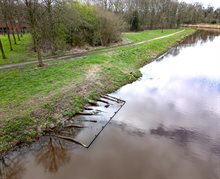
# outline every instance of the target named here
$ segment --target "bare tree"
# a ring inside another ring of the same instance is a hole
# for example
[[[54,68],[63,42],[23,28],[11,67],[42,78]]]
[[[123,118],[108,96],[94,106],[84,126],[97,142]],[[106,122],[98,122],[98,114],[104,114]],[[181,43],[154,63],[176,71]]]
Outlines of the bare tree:
[[[56,173],[59,169],[61,167],[66,163],[68,163],[70,159],[70,156],[67,150],[65,149],[64,144],[62,144],[60,140],[57,139],[57,140],[50,138],[50,140],[47,145],[46,144],[38,154],[37,152],[36,158],[36,162],[44,167],[45,170],[51,173]]]
[[[39,4],[38,0],[24,0],[24,1],[26,8],[28,16],[28,20],[32,35],[34,44],[34,48],[36,49],[38,60],[38,65],[39,67],[43,67],[44,65],[42,58],[40,40],[40,34],[38,30],[38,20],[39,16],[37,16],[37,12]]]
[[[54,13],[53,4],[53,0],[44,0],[47,14],[46,20],[47,20],[48,27],[47,29],[48,39],[50,44],[51,52],[52,50],[52,55],[54,55],[56,51],[57,47],[56,46],[56,41],[55,37],[56,35],[55,33],[56,29],[55,25],[55,21],[54,17],[56,16]]]

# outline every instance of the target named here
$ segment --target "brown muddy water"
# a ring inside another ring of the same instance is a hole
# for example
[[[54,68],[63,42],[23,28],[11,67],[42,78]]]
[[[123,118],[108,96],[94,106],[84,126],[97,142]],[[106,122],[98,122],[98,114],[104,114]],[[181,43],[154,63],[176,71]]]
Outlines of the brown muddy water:
[[[0,176],[4,179],[8,178],[13,179],[220,179],[220,37],[218,32],[200,31],[189,37],[181,44],[167,53],[141,69],[143,77],[133,83],[123,87],[111,95],[126,101],[126,103],[92,144],[88,149],[76,144],[55,138],[44,137],[37,143],[30,147],[23,148],[6,156],[1,162],[1,171]]]

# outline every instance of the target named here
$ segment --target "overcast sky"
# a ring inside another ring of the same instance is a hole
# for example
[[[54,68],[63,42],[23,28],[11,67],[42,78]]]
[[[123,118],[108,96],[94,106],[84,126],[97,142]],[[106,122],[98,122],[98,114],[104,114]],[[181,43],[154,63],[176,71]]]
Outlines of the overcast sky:
[[[184,1],[188,3],[192,3],[199,2],[205,5],[206,6],[210,5],[209,4],[215,7],[216,8],[220,7],[220,0],[178,0],[180,1]]]

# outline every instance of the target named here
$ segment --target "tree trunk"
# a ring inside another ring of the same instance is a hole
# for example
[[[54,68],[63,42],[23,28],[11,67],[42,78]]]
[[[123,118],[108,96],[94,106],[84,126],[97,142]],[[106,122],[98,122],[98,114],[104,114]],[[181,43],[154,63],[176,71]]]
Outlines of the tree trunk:
[[[36,44],[36,40],[33,36],[33,48],[34,52],[37,52]]]
[[[15,33],[14,33],[14,28],[12,27],[12,35],[13,35],[14,43],[15,45],[17,45],[17,41],[16,41]],[[12,25],[11,25],[12,26]]]
[[[18,41],[21,41],[19,33],[19,26],[18,28],[19,25],[16,26],[16,23],[14,23],[15,27],[15,29],[17,36]]]
[[[34,43],[34,47],[37,53],[38,61],[38,65],[39,67],[43,67],[44,65],[42,58],[40,44],[39,35],[38,37],[37,31],[35,25],[34,25],[32,29],[32,34]]]
[[[20,29],[20,37],[23,38],[23,31],[24,30]]]
[[[43,67],[44,66],[41,54],[41,50],[40,39],[37,29],[37,18],[34,13],[36,9],[35,8],[33,4],[31,3],[35,3],[34,2],[27,0],[25,0],[25,5],[26,5],[29,17],[29,24],[31,28],[31,31],[34,43],[34,47],[36,48],[38,60],[38,65],[39,67]]]
[[[3,46],[0,38],[0,50],[2,54],[2,59],[6,59],[6,58],[3,47]]]
[[[38,40],[35,41],[37,41],[36,46],[37,53],[38,61],[38,65],[39,67],[43,67],[44,65],[42,58],[41,51]]]
[[[18,41],[21,41],[18,31],[17,30],[17,35]]]
[[[56,53],[56,49],[57,49],[56,45],[55,34],[55,29],[53,21],[53,11],[52,7],[53,8],[52,4],[52,0],[47,0],[46,4],[47,6],[48,15],[49,15],[50,34],[49,36],[51,49],[52,55],[55,55]]]
[[[37,48],[37,52],[38,60],[38,65],[39,67],[43,67],[44,65],[41,54],[41,50],[38,46]]]
[[[10,48],[11,51],[13,51],[12,42],[11,41],[10,34],[10,30],[7,23],[6,22],[7,34]]]
[[[21,33],[21,29],[19,21],[18,19],[17,26],[15,21],[14,23],[16,28],[16,32],[18,40],[19,41],[21,41],[20,35]]]
[[[22,29],[19,21],[18,24],[18,31],[17,32],[19,36],[19,37],[21,41],[22,36],[23,38]]]
[[[44,65],[42,58],[40,45],[40,41],[38,33],[36,29],[35,25],[33,25],[32,32],[33,40],[35,44],[34,45],[37,53],[38,61],[38,65],[39,67],[43,67]]]

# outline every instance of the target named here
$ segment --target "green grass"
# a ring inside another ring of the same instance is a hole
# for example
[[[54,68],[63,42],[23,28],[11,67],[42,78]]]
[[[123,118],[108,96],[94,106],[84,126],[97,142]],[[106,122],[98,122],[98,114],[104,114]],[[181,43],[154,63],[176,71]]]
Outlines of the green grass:
[[[122,36],[123,38],[127,38],[130,42],[135,43],[133,42],[138,42],[146,40],[148,40],[162,36],[168,35],[172,33],[178,32],[180,30],[178,29],[168,29],[164,30],[148,30],[140,32],[128,33],[123,33]]]
[[[35,54],[31,49],[30,50],[31,46],[32,39],[30,34],[26,34],[21,37],[21,41],[18,41],[17,36],[16,37],[17,41],[17,45],[14,44],[14,41],[12,36],[11,34],[11,38],[13,49],[13,51],[10,51],[10,48],[8,39],[7,35],[0,35],[0,38],[2,42],[5,53],[7,59],[2,59],[2,55],[0,53],[0,65],[7,64],[22,62],[29,60],[28,61],[35,59]]]
[[[0,93],[1,97],[0,104],[0,153],[9,149],[19,143],[31,141],[35,136],[40,135],[53,123],[58,124],[67,117],[71,117],[81,110],[89,99],[96,99],[102,94],[111,92],[126,84],[135,80],[140,76],[139,68],[148,63],[153,58],[166,51],[178,41],[187,35],[191,34],[193,30],[189,29],[185,31],[165,39],[160,40],[136,46],[120,49],[114,51],[90,55],[72,60],[48,62],[48,66],[42,68],[38,68],[34,65],[25,66],[20,68],[0,71]]]
[[[22,41],[17,41],[17,45],[14,45],[14,43],[12,35],[11,34],[11,39],[13,46],[14,51],[10,51],[9,43],[8,40],[7,35],[0,35],[0,38],[2,41],[4,49],[7,59],[3,60],[1,54],[0,55],[0,65],[16,63],[30,61],[36,60],[36,52],[35,54],[31,48],[32,40],[32,39],[30,34],[25,34],[21,40]],[[133,43],[145,40],[147,40],[166,35],[179,31],[179,29],[168,29],[163,32],[160,30],[145,31],[136,33],[126,33],[122,34],[122,37],[128,39],[128,42],[121,44],[117,45],[119,46],[123,45],[127,43]],[[96,50],[104,49],[101,47]],[[48,54],[43,54],[49,57]]]

